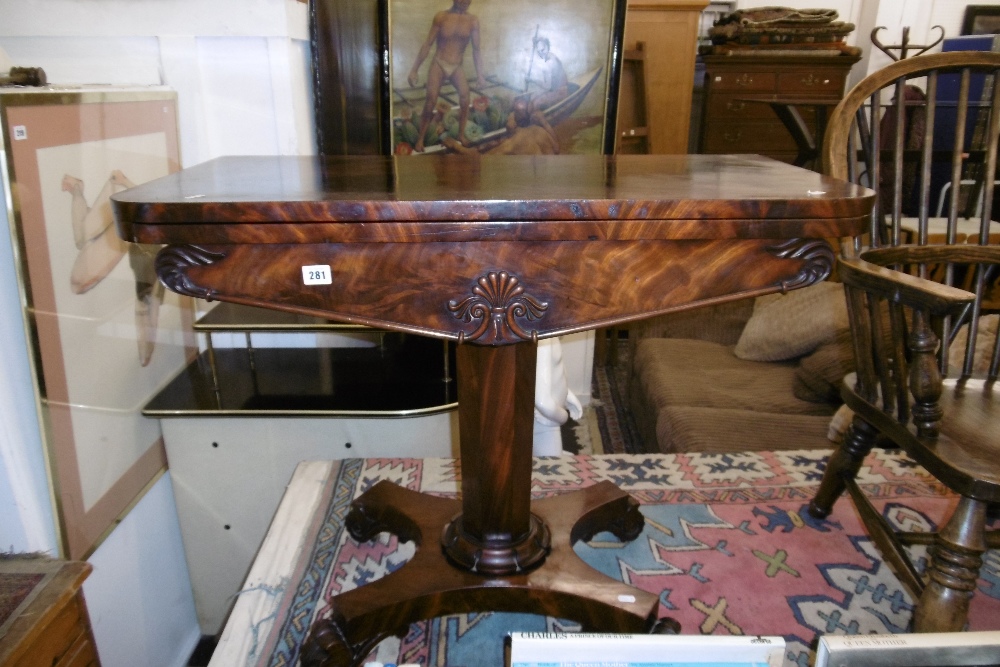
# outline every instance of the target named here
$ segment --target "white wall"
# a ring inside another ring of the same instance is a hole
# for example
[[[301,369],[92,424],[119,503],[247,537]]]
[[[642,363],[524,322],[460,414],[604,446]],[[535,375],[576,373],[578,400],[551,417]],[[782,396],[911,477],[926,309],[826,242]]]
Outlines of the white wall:
[[[307,13],[307,4],[293,0],[173,0],[0,0],[0,69],[15,66],[42,67],[54,85],[164,85],[178,91],[182,163],[187,167],[224,154],[305,154],[314,152]],[[89,559],[95,569],[84,586],[100,655],[105,667],[180,667],[186,664],[199,633],[169,475],[159,479]],[[56,552],[57,543],[20,302],[8,229],[0,229],[0,362],[0,550]]]
[[[103,667],[149,666],[182,667],[186,665],[201,635],[195,616],[193,596],[180,536],[180,531],[170,478],[168,472],[154,483],[142,500],[124,519],[88,560],[95,568],[82,587]]]
[[[306,154],[315,152],[311,91],[307,4],[293,0],[164,0],[149,2],[117,0],[0,0],[0,44],[15,66],[43,67],[50,82],[63,84],[166,85],[178,91],[183,165],[189,166],[223,155],[272,154]]]
[[[35,399],[19,290],[11,240],[7,225],[8,203],[0,206],[0,267],[0,351],[0,552],[41,552],[58,555],[58,546]],[[5,160],[0,160],[0,173],[5,171]]]

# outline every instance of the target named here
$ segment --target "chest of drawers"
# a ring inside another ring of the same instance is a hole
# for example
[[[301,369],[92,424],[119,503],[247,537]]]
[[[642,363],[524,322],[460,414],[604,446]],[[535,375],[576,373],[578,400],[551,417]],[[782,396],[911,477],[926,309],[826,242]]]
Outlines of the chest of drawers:
[[[5,593],[5,614],[0,623],[0,667],[99,667],[99,661],[81,586],[92,569],[89,563],[25,559],[0,560],[0,583]]]
[[[800,101],[835,101],[842,98],[849,70],[860,59],[855,56],[704,56],[705,80],[703,114],[698,152],[709,154],[752,153],[765,155],[790,163],[797,155],[796,145],[791,135],[768,104],[746,100],[755,97],[793,98]],[[798,109],[811,131],[815,131],[815,110],[810,104],[799,104]]]

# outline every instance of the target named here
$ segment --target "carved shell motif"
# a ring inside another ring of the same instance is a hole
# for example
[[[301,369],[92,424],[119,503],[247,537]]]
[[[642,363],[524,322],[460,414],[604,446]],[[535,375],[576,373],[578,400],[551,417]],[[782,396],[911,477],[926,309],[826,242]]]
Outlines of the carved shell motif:
[[[225,253],[212,251],[195,245],[173,245],[161,249],[155,260],[155,266],[156,272],[163,284],[171,290],[180,294],[210,300],[216,295],[213,289],[201,287],[194,284],[187,275],[187,270],[192,267],[207,266],[225,258]]]
[[[548,303],[540,302],[526,294],[518,278],[503,270],[480,277],[472,290],[472,295],[459,302],[450,299],[448,307],[455,317],[465,322],[479,321],[475,330],[470,333],[459,332],[459,343],[470,341],[493,345],[524,340],[537,340],[537,331],[526,332],[517,319],[529,321],[539,319],[548,307]]]

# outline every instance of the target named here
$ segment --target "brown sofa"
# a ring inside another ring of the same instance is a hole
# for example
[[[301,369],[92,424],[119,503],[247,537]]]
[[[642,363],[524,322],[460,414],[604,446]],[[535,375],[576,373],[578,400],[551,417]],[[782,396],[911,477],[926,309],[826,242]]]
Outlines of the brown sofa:
[[[840,405],[839,385],[853,365],[842,287],[835,283],[823,283],[784,295],[772,295],[663,316],[639,324],[630,329],[630,369],[627,392],[629,407],[648,452],[682,452],[771,450],[831,447],[840,427],[830,421]]]

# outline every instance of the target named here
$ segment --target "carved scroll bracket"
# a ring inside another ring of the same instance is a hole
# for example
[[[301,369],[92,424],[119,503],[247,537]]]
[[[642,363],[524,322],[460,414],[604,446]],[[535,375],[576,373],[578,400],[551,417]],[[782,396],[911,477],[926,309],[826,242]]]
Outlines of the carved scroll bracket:
[[[549,303],[539,301],[526,294],[518,278],[502,270],[480,277],[472,290],[472,295],[459,301],[449,300],[448,307],[455,317],[465,322],[480,321],[473,332],[459,332],[459,343],[474,341],[483,344],[500,344],[525,340],[537,340],[537,330],[527,332],[517,320],[533,321],[541,318]]]
[[[834,251],[828,242],[820,239],[792,239],[779,245],[767,247],[767,251],[780,259],[802,259],[804,263],[797,275],[789,280],[781,281],[782,292],[808,286],[826,279],[831,274],[835,259]]]
[[[155,269],[158,276],[165,286],[173,291],[183,295],[209,300],[213,299],[216,293],[214,289],[201,287],[192,282],[187,273],[192,267],[208,266],[225,258],[227,254],[192,245],[171,245],[160,250],[155,260]]]

